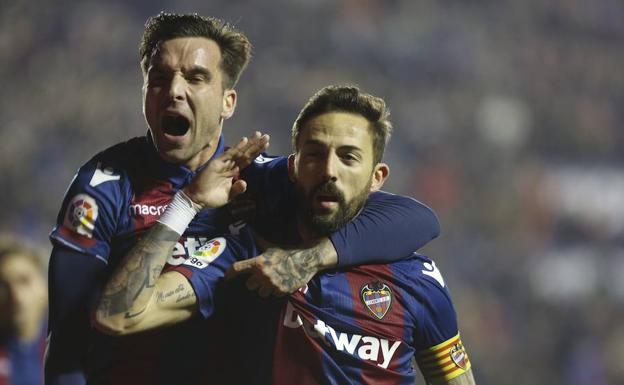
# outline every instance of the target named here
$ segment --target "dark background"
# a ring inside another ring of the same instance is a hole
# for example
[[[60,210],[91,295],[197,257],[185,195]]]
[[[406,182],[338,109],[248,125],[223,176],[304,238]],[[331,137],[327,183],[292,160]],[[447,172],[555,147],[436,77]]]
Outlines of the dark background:
[[[146,18],[161,11],[193,12],[225,18],[247,33],[254,45],[254,58],[238,84],[239,102],[235,116],[224,124],[228,144],[257,129],[272,134],[272,153],[289,153],[289,129],[301,106],[316,90],[330,83],[354,83],[388,101],[396,130],[386,155],[392,173],[385,190],[413,196],[434,208],[442,223],[442,235],[425,249],[445,274],[458,311],[464,341],[469,350],[478,384],[585,385],[624,384],[624,279],[624,150],[624,2],[617,0],[463,0],[358,0],[198,1],[9,1],[0,2],[0,196],[0,231],[15,232],[49,249],[48,236],[65,190],[77,168],[96,152],[127,138],[144,134],[147,129],[141,114],[141,76],[138,64],[138,43]]]

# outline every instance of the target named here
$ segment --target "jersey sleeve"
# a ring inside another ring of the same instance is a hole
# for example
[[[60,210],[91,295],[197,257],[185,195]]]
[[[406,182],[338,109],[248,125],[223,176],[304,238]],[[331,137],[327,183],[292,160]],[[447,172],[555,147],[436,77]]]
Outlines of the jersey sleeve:
[[[437,217],[431,209],[414,199],[381,191],[370,194],[360,214],[350,222],[330,236],[332,242],[338,254],[338,266],[343,267],[373,263],[386,263],[408,258],[417,250],[439,235],[440,225]]]
[[[196,251],[183,263],[167,270],[168,271],[176,271],[185,276],[190,283],[196,295],[200,314],[205,318],[210,317],[214,311],[218,285],[231,265],[237,261],[254,257],[257,251],[251,230],[246,226],[236,235],[229,235],[212,239]]]
[[[457,319],[449,291],[441,274],[434,262],[421,255],[416,265],[417,270],[412,272],[413,276],[418,278],[418,282],[414,286],[418,292],[416,295],[420,300],[421,305],[419,313],[416,317],[416,327],[413,344],[416,351],[416,361],[425,378],[429,381],[440,380],[448,381],[468,371],[471,366],[466,350],[461,340],[458,328]]]
[[[123,209],[121,173],[100,157],[96,156],[79,169],[66,192],[61,208],[57,217],[56,225],[50,234],[50,238],[53,244],[60,245],[79,252],[97,257],[107,263],[110,250],[110,241],[118,225],[119,211]]]

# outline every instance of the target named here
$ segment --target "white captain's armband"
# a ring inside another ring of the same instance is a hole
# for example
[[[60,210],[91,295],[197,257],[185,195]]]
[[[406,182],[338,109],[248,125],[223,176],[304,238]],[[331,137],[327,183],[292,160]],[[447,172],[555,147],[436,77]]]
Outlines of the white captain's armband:
[[[424,350],[417,352],[416,357],[417,362],[425,378],[430,381],[437,380],[450,380],[466,372],[472,367],[466,351],[461,341],[459,333],[457,335],[444,342]]]

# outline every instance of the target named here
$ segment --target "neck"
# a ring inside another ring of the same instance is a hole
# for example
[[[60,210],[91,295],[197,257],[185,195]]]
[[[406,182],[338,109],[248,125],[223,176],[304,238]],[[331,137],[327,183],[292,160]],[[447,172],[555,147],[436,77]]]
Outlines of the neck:
[[[310,242],[318,239],[322,237],[323,236],[319,234],[312,230],[307,226],[299,220],[297,220],[298,231],[301,238],[304,243]]]
[[[214,139],[210,141],[207,145],[194,156],[183,164],[194,172],[200,167],[210,160],[214,155],[218,147],[221,135],[221,131],[219,131],[219,135]]]

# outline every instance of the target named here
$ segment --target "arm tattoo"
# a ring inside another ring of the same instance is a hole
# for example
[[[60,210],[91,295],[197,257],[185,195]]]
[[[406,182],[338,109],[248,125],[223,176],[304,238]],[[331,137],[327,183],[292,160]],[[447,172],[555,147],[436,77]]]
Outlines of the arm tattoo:
[[[116,269],[106,285],[103,292],[98,310],[106,316],[110,316],[124,313],[124,318],[134,318],[144,311],[153,293],[156,280],[160,275],[168,257],[171,253],[179,237],[177,233],[164,225],[157,222],[124,258]],[[157,293],[157,300],[164,301],[168,297],[176,294],[174,289],[173,293]]]
[[[288,250],[273,248],[266,250],[264,254],[265,258],[264,264],[272,278],[273,282],[285,292],[292,292],[305,285],[322,267],[331,265],[327,256],[335,255],[335,251],[330,241],[326,240],[321,242],[313,247],[304,249]]]

